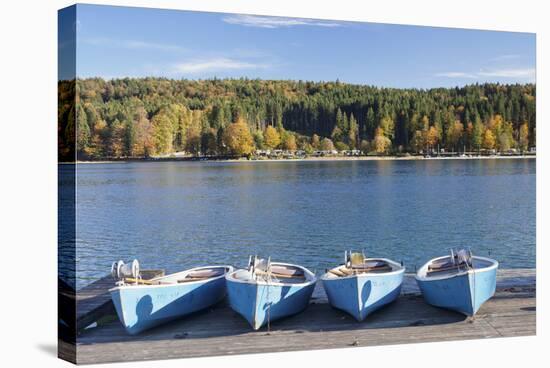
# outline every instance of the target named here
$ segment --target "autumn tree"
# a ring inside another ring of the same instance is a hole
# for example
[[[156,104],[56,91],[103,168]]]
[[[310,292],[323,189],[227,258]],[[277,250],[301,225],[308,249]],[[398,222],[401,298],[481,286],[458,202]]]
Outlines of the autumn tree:
[[[509,150],[513,147],[514,143],[513,134],[513,129],[512,124],[508,122],[507,122],[502,123],[502,124],[498,137],[497,135],[498,141],[498,148],[501,152],[505,152]]]
[[[154,141],[155,153],[158,154],[164,154],[172,152],[172,140],[173,136],[172,133],[173,129],[172,124],[168,116],[162,113],[158,113],[160,114],[155,115],[152,120]]]
[[[114,157],[123,157],[125,150],[125,143],[124,145],[125,137],[125,128],[124,124],[117,119],[115,119],[112,124],[110,128],[109,151],[109,156]]]
[[[324,138],[320,143],[320,150],[325,151],[330,151],[335,150],[334,144],[333,144],[332,140],[328,138]]]
[[[135,128],[134,139],[132,146],[131,152],[130,156],[143,157],[148,157],[154,153],[155,147],[155,143],[153,138],[154,134],[154,129],[152,124],[147,118],[146,110],[142,108],[138,108],[134,116],[133,124]]]
[[[496,142],[495,137],[491,129],[486,129],[484,134],[483,137],[483,142],[482,144],[483,148],[491,150],[492,149],[494,149]]]
[[[395,126],[394,121],[391,117],[387,116],[385,116],[385,117],[381,119],[379,127],[382,129],[384,136],[390,139],[390,141],[394,139],[395,135]]]
[[[464,139],[466,143],[468,146],[469,150],[471,150],[473,137],[474,127],[473,123],[472,122],[468,122],[464,133]]]
[[[483,145],[484,133],[484,127],[479,118],[478,118],[475,122],[473,126],[472,143],[472,144],[475,148],[479,150],[482,146]]]
[[[520,127],[519,132],[519,146],[522,151],[526,151],[528,149],[529,145],[529,128],[528,123],[524,122]]]
[[[242,156],[251,154],[254,149],[254,142],[252,136],[248,127],[246,123],[243,118],[239,117],[236,122],[231,124],[225,129],[224,136],[224,141],[228,148],[230,153],[236,156]]]
[[[379,154],[384,154],[388,152],[389,148],[391,145],[391,140],[387,137],[385,136],[384,131],[380,126],[379,128],[377,128],[375,132],[375,136],[372,144],[375,152]]]
[[[281,142],[281,138],[279,132],[273,127],[269,125],[265,128],[264,135],[264,144],[266,148],[270,149],[274,149],[278,147]]]
[[[411,144],[416,153],[417,153],[421,150],[422,150],[425,145],[423,132],[420,130],[416,130],[414,134],[412,139]]]
[[[464,128],[463,124],[459,121],[457,120],[452,124],[448,127],[446,140],[449,147],[450,147],[454,150],[457,146],[461,139],[463,134]]]
[[[108,155],[107,145],[109,136],[110,135],[108,126],[105,120],[100,119],[95,122],[93,126],[91,140],[86,152],[91,158],[97,159],[105,157]]]
[[[431,126],[427,131],[425,134],[425,143],[428,147],[433,148],[438,143],[439,139],[439,133],[436,127],[435,126]]]
[[[382,88],[344,83],[234,79],[176,80],[153,78],[130,78],[106,80],[99,78],[87,78],[74,81],[60,81],[58,100],[58,132],[60,159],[73,161],[76,156],[91,159],[100,159],[108,157],[145,157],[151,155],[187,151],[193,155],[204,154],[207,148],[205,144],[212,128],[216,133],[216,154],[228,154],[229,150],[223,138],[226,128],[240,116],[250,129],[256,147],[268,147],[262,144],[262,136],[270,125],[280,135],[273,148],[280,147],[285,131],[295,136],[297,146],[303,149],[309,144],[317,150],[322,137],[329,137],[339,147],[357,148],[362,140],[374,141],[377,127],[383,128],[384,136],[392,140],[387,151],[420,150],[418,131],[423,132],[423,147],[442,145],[446,148],[459,147],[461,142],[475,149],[482,148],[486,128],[490,129],[495,139],[494,148],[504,150],[514,147],[527,149],[536,143],[536,84],[516,84],[512,85],[488,83],[464,86],[459,88],[409,89]],[[462,138],[455,142],[453,127],[458,120],[463,126]]]
[[[297,149],[297,145],[295,136],[292,134],[286,134],[282,143],[283,150],[284,149],[290,151],[296,151]]]

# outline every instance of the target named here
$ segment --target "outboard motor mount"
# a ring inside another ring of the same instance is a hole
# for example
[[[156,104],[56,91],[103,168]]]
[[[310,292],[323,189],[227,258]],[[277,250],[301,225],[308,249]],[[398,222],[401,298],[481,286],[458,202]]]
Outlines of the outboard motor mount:
[[[111,273],[113,277],[118,280],[121,280],[125,278],[131,278],[138,279],[140,270],[139,262],[135,259],[130,263],[126,264],[121,260],[113,263],[111,269]]]

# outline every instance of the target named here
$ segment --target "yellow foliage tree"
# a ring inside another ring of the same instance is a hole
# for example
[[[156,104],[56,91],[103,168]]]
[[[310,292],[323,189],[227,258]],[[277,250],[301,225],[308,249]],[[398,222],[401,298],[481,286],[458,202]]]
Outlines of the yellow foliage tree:
[[[290,151],[294,151],[297,150],[297,145],[295,136],[292,134],[286,134],[283,141],[283,148]]]
[[[456,120],[447,131],[447,140],[448,146],[453,147],[454,149],[459,142],[462,137],[464,131],[464,127],[462,123],[458,120]]]
[[[431,126],[426,133],[426,138],[425,142],[429,147],[433,147],[434,146],[438,143],[439,137],[439,133],[436,127],[432,126]]]
[[[234,155],[238,156],[242,156],[251,154],[254,149],[254,143],[253,138],[247,125],[244,119],[240,118],[234,123],[229,125],[224,132],[224,141],[228,148],[230,152]]]
[[[273,127],[269,125],[270,126],[267,126],[264,132],[264,144],[267,148],[272,149],[278,147],[281,141],[281,138],[279,132]]]
[[[153,136],[154,132],[154,129],[151,123],[147,118],[147,113],[143,107],[141,107],[136,111],[135,118],[135,135],[133,145],[131,149],[131,156],[142,156],[147,157],[154,153],[155,145]]]
[[[108,133],[108,127],[106,121],[102,119],[98,119],[93,126],[91,138],[90,146],[85,149],[86,154],[92,157],[103,157],[106,153],[106,145]]]
[[[488,149],[492,149],[495,147],[496,141],[495,137],[493,133],[490,129],[486,129],[486,130],[483,137],[483,148]]]
[[[416,130],[413,136],[413,138],[411,144],[417,153],[423,148],[424,144],[423,134],[421,130]]]
[[[169,153],[173,151],[173,140],[172,129],[173,131],[172,122],[168,115],[159,113],[153,117],[151,122],[153,126],[153,132],[155,151],[156,154],[164,154]]]
[[[389,148],[391,144],[391,140],[387,137],[384,135],[384,131],[381,127],[377,128],[375,132],[375,136],[373,140],[373,146],[376,153],[381,154],[386,153]]]
[[[529,129],[527,121],[520,126],[519,133],[519,144],[520,148],[524,151],[528,149],[529,141]]]
[[[502,126],[504,122],[503,117],[499,114],[497,114],[489,118],[488,127],[490,129],[491,129],[494,135],[498,135],[500,132],[502,128]]]

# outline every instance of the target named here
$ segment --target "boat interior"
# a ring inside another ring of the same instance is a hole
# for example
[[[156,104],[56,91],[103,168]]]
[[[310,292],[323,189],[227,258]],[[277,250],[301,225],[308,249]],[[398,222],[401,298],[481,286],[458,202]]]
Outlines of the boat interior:
[[[222,276],[231,270],[231,267],[227,266],[214,266],[212,267],[204,267],[196,268],[159,277],[149,280],[130,278],[125,278],[124,281],[126,285],[155,285],[178,284],[196,281],[201,281]]]
[[[304,283],[313,279],[314,275],[308,272],[305,272],[302,267],[294,265],[279,263],[273,263],[268,259],[263,259],[255,257],[251,257],[249,261],[249,265],[247,269],[238,270],[231,275],[234,279],[245,281],[261,281],[294,284]]]
[[[462,249],[463,250],[455,251],[451,249],[451,254],[448,256],[437,258],[423,266],[418,272],[418,276],[422,278],[439,277],[451,276],[465,271],[469,269],[482,269],[493,265],[492,261],[477,257],[472,256],[471,251]]]
[[[336,267],[327,270],[327,278],[331,278],[346,277],[361,274],[375,274],[386,273],[396,271],[403,267],[395,262],[391,262],[387,260],[378,258],[366,258],[363,253],[359,253],[345,252],[345,263]]]

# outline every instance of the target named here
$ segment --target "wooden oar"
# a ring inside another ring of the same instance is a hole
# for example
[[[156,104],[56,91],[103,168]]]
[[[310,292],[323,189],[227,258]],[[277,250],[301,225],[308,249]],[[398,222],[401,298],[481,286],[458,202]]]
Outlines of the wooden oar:
[[[329,269],[328,272],[335,275],[339,277],[346,276],[346,274],[342,272],[337,270],[338,269]]]
[[[427,272],[427,274],[431,274],[436,273],[448,271],[460,270],[461,268],[462,267],[466,265],[453,265],[453,266],[441,268],[433,269],[429,269]]]
[[[126,283],[130,283],[134,284],[136,283],[146,285],[154,285],[155,283],[155,281],[139,279],[131,278],[125,278],[124,281]]]

